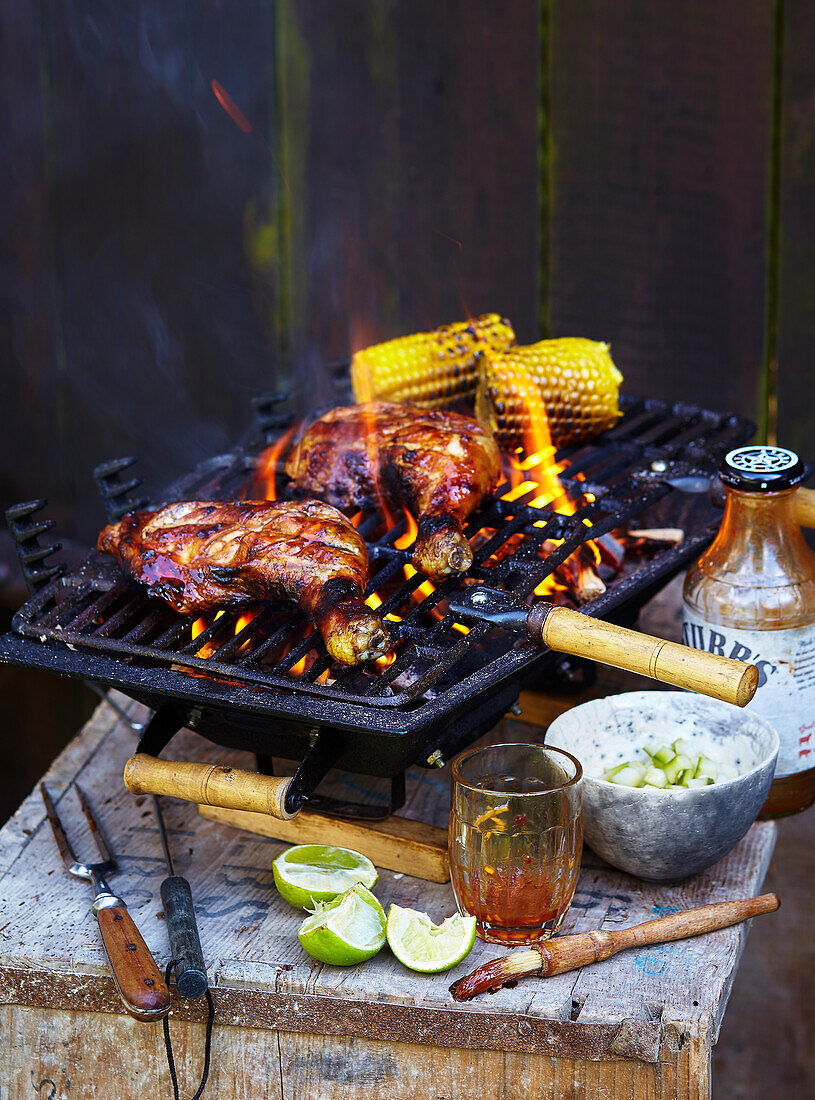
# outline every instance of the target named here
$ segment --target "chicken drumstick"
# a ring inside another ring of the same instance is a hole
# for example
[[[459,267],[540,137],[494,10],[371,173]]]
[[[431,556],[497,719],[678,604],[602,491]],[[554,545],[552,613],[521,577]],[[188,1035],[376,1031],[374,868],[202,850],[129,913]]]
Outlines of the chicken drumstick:
[[[501,467],[499,451],[490,433],[474,419],[460,414],[382,402],[370,403],[333,409],[310,426],[289,455],[285,470],[299,489],[339,507],[359,509],[391,504],[404,505],[418,521],[418,532],[412,560],[414,567],[435,581],[467,570],[472,563],[472,552],[461,526],[498,482]]]
[[[364,542],[348,520],[333,507],[314,500],[292,502],[188,502],[168,505],[156,511],[133,512],[102,530],[97,547],[115,556],[132,576],[182,614],[248,606],[275,596],[288,598],[311,616],[324,638],[330,656],[343,664],[355,665],[383,655],[391,645],[379,616],[365,605],[363,596],[368,577],[368,557]]]

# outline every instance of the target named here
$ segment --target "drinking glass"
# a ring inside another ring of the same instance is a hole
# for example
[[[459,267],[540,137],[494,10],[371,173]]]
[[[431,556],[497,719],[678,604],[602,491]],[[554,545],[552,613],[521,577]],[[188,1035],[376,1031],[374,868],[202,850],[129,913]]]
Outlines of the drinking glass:
[[[485,941],[506,944],[527,944],[545,939],[557,932],[571,903],[578,877],[582,844],[582,769],[578,760],[566,751],[537,744],[502,744],[465,751],[452,762],[453,792],[449,839],[451,879],[459,911],[476,917],[477,934]]]

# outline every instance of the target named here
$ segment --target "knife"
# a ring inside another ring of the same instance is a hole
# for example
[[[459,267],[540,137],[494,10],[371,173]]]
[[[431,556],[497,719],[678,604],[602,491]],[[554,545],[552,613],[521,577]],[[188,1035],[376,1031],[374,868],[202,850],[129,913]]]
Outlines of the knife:
[[[161,882],[160,891],[166,922],[178,991],[184,998],[193,1000],[204,996],[208,988],[208,981],[194,908],[190,884],[186,878],[175,873],[166,827],[158,796],[152,795],[152,801],[169,875]]]

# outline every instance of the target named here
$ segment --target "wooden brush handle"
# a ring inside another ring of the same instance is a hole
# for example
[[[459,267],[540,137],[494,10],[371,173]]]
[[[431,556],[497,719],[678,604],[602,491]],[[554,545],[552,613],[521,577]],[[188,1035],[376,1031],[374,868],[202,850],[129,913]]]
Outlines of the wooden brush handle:
[[[798,488],[795,495],[795,509],[796,519],[800,526],[811,528],[815,528],[815,490],[802,488]]]
[[[120,902],[100,908],[96,913],[105,949],[119,994],[127,1011],[136,1018],[144,1022],[151,1022],[162,1018],[168,1014],[171,1001],[170,994],[163,977],[124,904]]]
[[[127,761],[124,772],[124,783],[132,793],[163,795],[187,800],[199,804],[264,813],[280,820],[287,820],[294,816],[285,810],[285,796],[292,777],[271,777],[234,768],[205,763],[162,760],[143,753],[137,753]]]
[[[577,969],[605,959],[627,948],[684,939],[727,927],[755,916],[777,910],[781,902],[775,894],[766,894],[759,897],[716,903],[678,912],[625,929],[608,931],[594,931],[551,939],[510,955],[493,959],[451,985],[450,990],[455,1000],[462,1001],[530,975],[545,977]]]
[[[529,613],[526,628],[528,636],[535,644],[637,673],[675,686],[689,689],[743,707],[753,698],[758,684],[758,671],[755,666],[654,637],[594,618],[572,610],[543,603],[535,606]]]
[[[550,940],[536,946],[535,950],[540,952],[542,963],[539,973],[543,977],[572,970],[607,958],[622,950],[634,947],[685,939],[727,927],[755,916],[778,910],[780,903],[776,894],[767,894],[757,897],[716,903],[678,912],[625,929],[582,933]]]

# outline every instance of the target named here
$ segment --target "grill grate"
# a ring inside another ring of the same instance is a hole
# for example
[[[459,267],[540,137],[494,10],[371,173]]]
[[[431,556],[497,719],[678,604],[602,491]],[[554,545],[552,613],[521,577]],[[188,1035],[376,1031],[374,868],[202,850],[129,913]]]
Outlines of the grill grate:
[[[12,625],[18,634],[45,644],[54,652],[76,651],[119,658],[123,685],[131,668],[166,669],[221,683],[220,694],[263,687],[266,707],[277,714],[308,716],[309,708],[348,728],[365,721],[380,727],[426,725],[461,708],[473,691],[481,693],[540,659],[541,653],[524,642],[482,623],[461,634],[446,609],[445,598],[462,585],[462,578],[449,578],[427,595],[423,576],[404,577],[411,551],[396,547],[406,523],[387,530],[379,513],[365,513],[358,528],[368,546],[372,572],[366,595],[378,594],[385,620],[395,640],[395,660],[386,667],[347,669],[331,662],[320,637],[298,610],[270,603],[249,623],[236,612],[225,612],[194,637],[195,617],[180,616],[123,578],[114,561],[96,553],[78,570],[54,577],[19,610]],[[672,492],[651,470],[678,462],[710,474],[721,455],[753,434],[748,422],[687,406],[627,398],[620,423],[590,444],[559,451],[556,460],[567,464],[559,480],[577,510],[569,516],[530,505],[539,490],[534,488],[513,500],[502,499],[510,486],[501,485],[465,527],[476,550],[467,583],[487,581],[525,599],[582,544],[630,522]],[[260,453],[291,421],[279,408],[279,396],[258,398],[256,430],[230,454],[209,460],[164,492],[159,499],[236,499],[250,494]],[[606,592],[582,608],[588,614],[603,616],[674,573],[711,540],[710,512],[687,533],[681,547],[664,551],[610,585]],[[127,495],[138,487],[137,479],[120,480],[132,460],[119,460],[96,472],[110,516],[118,517],[132,505]],[[549,538],[564,541],[544,559],[538,549]]]

